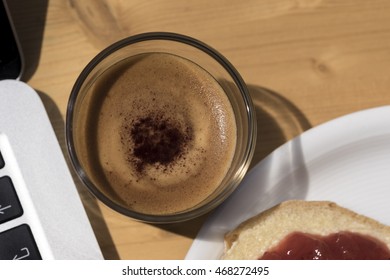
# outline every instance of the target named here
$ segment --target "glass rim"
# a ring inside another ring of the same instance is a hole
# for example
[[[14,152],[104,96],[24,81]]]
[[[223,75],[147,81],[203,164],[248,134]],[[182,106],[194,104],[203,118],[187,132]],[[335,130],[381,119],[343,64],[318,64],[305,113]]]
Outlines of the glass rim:
[[[243,79],[233,65],[221,54],[216,50],[201,41],[185,35],[168,32],[148,32],[130,36],[112,44],[101,51],[87,64],[78,77],[72,89],[68,102],[66,114],[65,134],[67,150],[72,164],[78,176],[82,182],[93,195],[111,209],[133,219],[156,224],[161,223],[180,222],[192,219],[207,213],[220,204],[236,189],[246,172],[252,159],[256,142],[257,129],[256,118],[253,103],[246,85]],[[248,122],[248,138],[242,161],[241,169],[237,172],[240,176],[239,181],[232,186],[223,191],[212,200],[219,202],[204,204],[199,207],[195,206],[187,210],[180,212],[166,215],[146,214],[133,211],[118,204],[111,200],[92,183],[82,167],[77,154],[74,148],[73,133],[73,128],[74,106],[78,97],[80,90],[88,76],[103,60],[113,53],[127,46],[146,41],[160,41],[172,41],[185,44],[193,47],[207,54],[218,62],[228,73],[231,76],[239,90],[245,106],[246,115]]]

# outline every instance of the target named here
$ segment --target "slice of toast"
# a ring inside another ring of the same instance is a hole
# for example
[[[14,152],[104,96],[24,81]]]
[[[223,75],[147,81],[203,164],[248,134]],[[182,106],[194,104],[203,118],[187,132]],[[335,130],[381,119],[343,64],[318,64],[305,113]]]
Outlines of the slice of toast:
[[[238,226],[238,227],[225,235],[225,251],[221,259],[258,259],[262,257],[264,253],[278,245],[283,239],[291,233],[297,232],[322,236],[327,236],[334,233],[345,232],[349,232],[371,237],[381,241],[390,251],[390,227],[382,224],[372,219],[356,213],[340,206],[332,202],[324,201],[308,201],[293,200],[284,202],[265,211],[249,219]]]

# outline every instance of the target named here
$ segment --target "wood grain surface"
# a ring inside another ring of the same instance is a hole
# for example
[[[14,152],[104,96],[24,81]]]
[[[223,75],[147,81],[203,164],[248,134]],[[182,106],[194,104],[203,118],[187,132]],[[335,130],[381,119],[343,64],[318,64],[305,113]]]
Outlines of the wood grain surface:
[[[193,0],[187,1],[171,0],[133,1],[115,0],[38,0],[32,1],[12,0],[9,4],[25,56],[26,66],[24,80],[39,92],[46,108],[66,157],[64,131],[66,107],[72,86],[85,65],[103,48],[124,37],[144,32],[157,31],[167,31],[180,33],[194,37],[217,49],[232,62],[246,81],[255,104],[258,121],[258,142],[252,166],[282,144],[306,130],[332,119],[349,113],[390,103],[390,0],[248,0],[244,1],[226,0]],[[108,209],[92,197],[74,176],[77,185],[105,258],[110,259],[180,259],[184,257],[206,216],[184,223],[156,226],[133,221]]]

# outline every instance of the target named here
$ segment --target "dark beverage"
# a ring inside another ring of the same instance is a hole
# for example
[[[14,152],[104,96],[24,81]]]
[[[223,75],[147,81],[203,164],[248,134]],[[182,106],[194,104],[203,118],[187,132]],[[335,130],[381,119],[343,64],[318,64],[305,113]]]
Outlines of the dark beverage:
[[[79,134],[77,146],[80,161],[93,183],[104,193],[125,207],[141,213],[160,215],[171,214],[187,210],[202,202],[216,190],[229,170],[236,148],[237,130],[235,116],[230,102],[221,86],[209,73],[193,62],[174,55],[159,53],[150,53],[130,57],[107,69],[88,90],[93,92],[78,125],[73,129]]]

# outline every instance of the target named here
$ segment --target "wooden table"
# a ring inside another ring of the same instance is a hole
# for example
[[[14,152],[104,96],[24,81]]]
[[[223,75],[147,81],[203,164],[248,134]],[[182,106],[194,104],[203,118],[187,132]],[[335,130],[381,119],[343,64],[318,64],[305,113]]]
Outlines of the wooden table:
[[[143,32],[166,31],[181,33],[194,37],[216,48],[234,64],[247,83],[256,106],[259,130],[254,165],[282,144],[306,130],[337,117],[363,109],[390,104],[390,1],[380,0],[252,0],[248,1],[220,0],[216,1],[202,0],[181,1],[177,0],[132,1],[108,0],[36,0],[32,1],[12,0],[10,6],[26,58],[26,71],[24,80],[38,91],[43,101],[65,154],[64,119],[69,94],[75,80],[82,69],[102,48],[123,37]],[[133,221],[112,211],[91,197],[75,176],[75,180],[104,255],[108,259],[183,259],[206,216],[180,224],[156,226]]]

